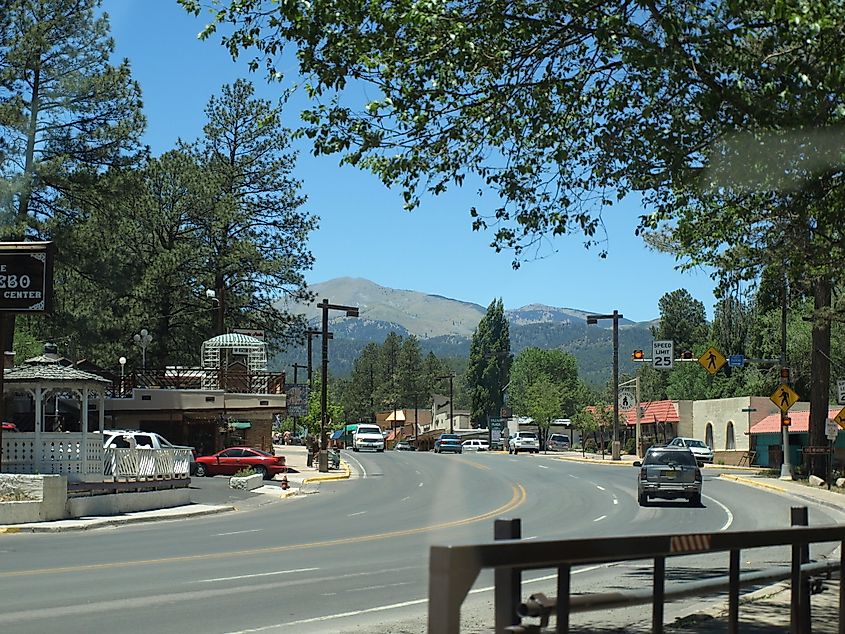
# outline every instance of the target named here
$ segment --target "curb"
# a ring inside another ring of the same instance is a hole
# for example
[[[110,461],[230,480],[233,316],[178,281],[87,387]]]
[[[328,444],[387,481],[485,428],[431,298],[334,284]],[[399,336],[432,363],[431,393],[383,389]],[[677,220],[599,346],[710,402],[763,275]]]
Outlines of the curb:
[[[348,479],[351,477],[351,467],[343,460],[341,464],[344,474],[321,475],[309,477],[302,480],[302,486],[313,482],[328,481],[334,481]]]
[[[595,459],[573,457],[553,456],[547,456],[556,460],[563,461],[576,462],[584,464],[590,464],[607,465],[619,467],[621,466],[628,467],[632,467],[634,463],[626,461],[619,461]]]
[[[206,509],[182,513],[177,515],[119,516],[99,518],[88,520],[59,520],[55,522],[45,522],[38,525],[32,524],[0,526],[0,534],[39,533],[51,533],[92,530],[103,527],[184,519],[228,512],[237,510],[234,506],[222,506],[211,509]],[[69,524],[58,524],[58,522],[72,522]]]
[[[777,485],[764,482],[760,482],[750,478],[733,474],[728,474],[722,473],[717,477],[738,482],[739,483],[759,488],[775,491],[780,493],[791,494],[789,490]]]

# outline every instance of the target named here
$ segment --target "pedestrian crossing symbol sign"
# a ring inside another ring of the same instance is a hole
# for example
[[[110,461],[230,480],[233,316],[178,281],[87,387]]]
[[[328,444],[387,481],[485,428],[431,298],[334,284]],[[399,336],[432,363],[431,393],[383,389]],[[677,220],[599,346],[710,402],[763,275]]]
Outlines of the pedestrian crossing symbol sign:
[[[781,384],[770,397],[770,399],[776,406],[780,408],[783,413],[786,413],[794,403],[798,401],[799,397],[797,393],[786,384]]]
[[[833,420],[840,428],[845,429],[845,408],[843,408],[837,415]]]
[[[716,348],[711,346],[697,361],[713,376],[727,361],[727,359]]]

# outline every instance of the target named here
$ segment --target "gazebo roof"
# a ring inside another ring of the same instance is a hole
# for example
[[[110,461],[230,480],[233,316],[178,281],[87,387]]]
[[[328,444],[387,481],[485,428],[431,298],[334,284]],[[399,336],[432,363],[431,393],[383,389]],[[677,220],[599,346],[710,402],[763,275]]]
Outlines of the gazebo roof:
[[[263,347],[266,345],[264,341],[255,337],[239,333],[229,333],[214,337],[204,342],[203,346],[223,348],[250,346],[258,346]]]
[[[43,382],[59,383],[69,386],[76,383],[94,382],[104,384],[112,382],[98,375],[82,371],[72,367],[63,366],[54,361],[50,363],[26,363],[4,370],[4,382],[24,383]]]

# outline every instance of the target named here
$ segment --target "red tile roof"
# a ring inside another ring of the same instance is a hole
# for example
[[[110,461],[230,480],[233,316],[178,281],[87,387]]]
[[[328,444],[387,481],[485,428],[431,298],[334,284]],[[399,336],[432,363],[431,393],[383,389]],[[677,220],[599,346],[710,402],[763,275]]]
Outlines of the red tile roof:
[[[641,424],[665,423],[663,422],[675,423],[679,422],[679,418],[675,402],[671,400],[661,400],[663,401],[641,402],[640,406],[643,412],[641,416]],[[625,416],[627,424],[632,426],[636,424],[636,417],[635,412],[625,412]]]
[[[764,418],[753,426],[750,431],[751,434],[774,433],[780,432],[780,413],[775,413]],[[809,432],[809,411],[800,411],[790,412],[789,416],[791,420],[790,432]],[[828,410],[828,418],[835,418],[841,409],[841,407]]]

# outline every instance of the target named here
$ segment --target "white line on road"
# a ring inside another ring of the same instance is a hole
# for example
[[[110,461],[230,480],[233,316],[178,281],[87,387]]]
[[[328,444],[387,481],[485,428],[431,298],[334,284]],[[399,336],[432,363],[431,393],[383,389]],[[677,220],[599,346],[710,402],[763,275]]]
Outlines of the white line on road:
[[[345,457],[352,460],[357,464],[359,469],[360,469],[362,474],[361,478],[366,478],[367,474],[366,470],[363,466],[359,460],[358,460],[348,452],[345,452]]]
[[[421,481],[418,485],[418,487],[423,487],[424,483],[422,482]]]
[[[605,515],[603,515],[593,520],[593,522],[597,522],[603,520],[604,518],[605,520],[607,516]]]
[[[580,479],[579,477],[572,474],[568,474],[569,476],[570,477],[576,479]]]
[[[403,498],[399,501],[403,502],[406,501],[410,499],[410,496],[407,496]]]
[[[228,632],[227,634],[249,634],[298,625],[330,621],[370,613],[382,612],[395,609],[425,604],[429,601],[428,597],[420,599],[359,610],[316,617],[289,622],[270,625],[254,628]],[[573,570],[571,574],[577,574],[607,567],[613,564],[602,564]],[[549,580],[558,578],[556,574],[530,579],[523,579],[523,584]],[[492,586],[472,590],[467,594],[476,594],[495,590]]]
[[[734,517],[731,511],[723,504],[717,500],[709,496],[701,496],[704,498],[712,501],[721,507],[726,513],[728,518],[726,522],[719,530],[720,532],[725,530],[733,523]]]
[[[539,468],[544,469],[549,469],[549,467],[545,465],[537,465]]]
[[[253,529],[249,530],[245,530],[215,534],[215,536],[224,536],[256,532],[260,532],[264,529]]]
[[[602,491],[603,491],[607,490],[603,487],[599,485],[596,485],[596,488]]]
[[[614,505],[618,505],[619,502],[617,497],[614,494],[613,499],[613,503]]]
[[[411,585],[413,582],[399,582],[385,585],[375,585],[348,589],[344,591],[348,593],[380,589],[396,587],[397,586]]]
[[[364,514],[367,512],[365,511],[359,511],[361,512],[351,513],[353,514],[348,514],[347,517],[351,517]]]
[[[235,576],[216,578],[198,580],[198,583],[204,583],[235,580],[249,578],[270,576],[306,572],[318,570],[320,568],[303,568],[301,569],[296,569],[277,571],[265,573],[258,573],[246,575]]]

